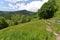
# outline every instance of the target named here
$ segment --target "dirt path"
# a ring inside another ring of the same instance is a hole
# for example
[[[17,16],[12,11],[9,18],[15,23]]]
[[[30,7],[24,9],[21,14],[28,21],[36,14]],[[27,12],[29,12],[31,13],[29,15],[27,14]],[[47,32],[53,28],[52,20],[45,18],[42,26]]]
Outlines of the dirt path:
[[[56,36],[56,40],[60,40],[60,34],[57,33],[53,31],[51,23],[52,22],[46,21],[47,25],[46,26],[47,31],[54,32],[52,33]]]

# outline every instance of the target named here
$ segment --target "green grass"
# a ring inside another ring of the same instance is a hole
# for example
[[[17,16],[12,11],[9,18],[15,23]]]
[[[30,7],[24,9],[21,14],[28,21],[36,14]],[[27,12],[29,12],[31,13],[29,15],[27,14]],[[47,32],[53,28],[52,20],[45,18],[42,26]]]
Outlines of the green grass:
[[[60,33],[60,24],[56,23],[52,23],[52,26],[53,30],[59,33]]]
[[[27,23],[21,24],[14,26],[9,27],[2,30],[0,30],[0,40],[55,40],[55,36],[50,32],[47,32],[46,29],[46,24],[44,20],[40,20],[38,21],[34,21]]]

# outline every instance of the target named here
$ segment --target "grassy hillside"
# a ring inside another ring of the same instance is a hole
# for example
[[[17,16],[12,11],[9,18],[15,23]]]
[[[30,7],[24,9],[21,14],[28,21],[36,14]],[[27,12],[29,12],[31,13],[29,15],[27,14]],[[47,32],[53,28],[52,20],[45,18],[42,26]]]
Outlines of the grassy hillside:
[[[46,25],[45,21],[41,20],[37,21],[34,21],[27,23],[14,26],[12,26],[2,30],[0,30],[0,40],[55,40],[55,36],[50,32],[47,32],[46,29]]]

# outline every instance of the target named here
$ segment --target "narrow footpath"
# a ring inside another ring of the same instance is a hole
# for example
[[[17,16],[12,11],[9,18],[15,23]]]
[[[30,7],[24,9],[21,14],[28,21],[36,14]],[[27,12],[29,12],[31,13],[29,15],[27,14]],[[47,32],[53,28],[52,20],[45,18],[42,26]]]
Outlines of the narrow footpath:
[[[50,21],[46,20],[47,25],[46,26],[46,30],[51,32],[54,32],[52,33],[56,36],[56,40],[60,40],[60,34],[59,34],[54,31],[53,31],[52,26]]]

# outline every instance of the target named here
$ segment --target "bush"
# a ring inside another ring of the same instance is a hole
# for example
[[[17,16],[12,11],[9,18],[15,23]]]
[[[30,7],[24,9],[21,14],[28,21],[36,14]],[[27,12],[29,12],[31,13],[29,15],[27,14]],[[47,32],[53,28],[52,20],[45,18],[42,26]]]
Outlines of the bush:
[[[16,25],[15,24],[13,20],[6,20],[6,21],[9,25],[10,26]]]
[[[9,26],[7,22],[6,22],[4,17],[0,17],[0,29],[1,29],[5,28]]]

